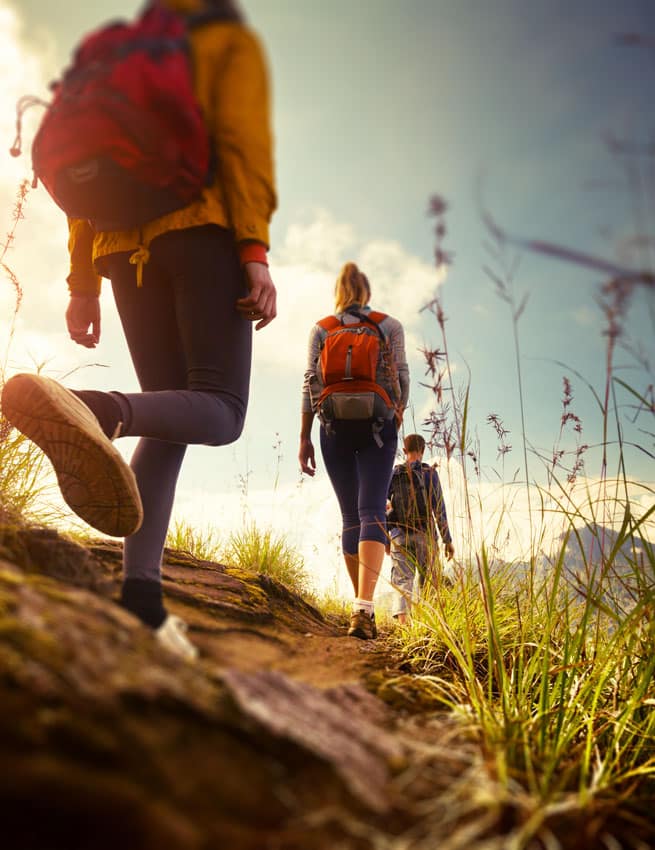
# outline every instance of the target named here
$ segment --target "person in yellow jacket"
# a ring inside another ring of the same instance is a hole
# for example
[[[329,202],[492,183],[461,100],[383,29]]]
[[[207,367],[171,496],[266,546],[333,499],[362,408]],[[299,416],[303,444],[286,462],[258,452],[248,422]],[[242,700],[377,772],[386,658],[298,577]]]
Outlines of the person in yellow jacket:
[[[276,290],[268,270],[269,223],[276,206],[267,67],[260,43],[231,0],[158,0],[166,6],[189,16],[210,9],[213,20],[190,31],[195,89],[216,151],[216,179],[194,203],[128,232],[95,232],[87,220],[69,220],[70,292],[66,321],[71,340],[90,349],[99,343],[101,326],[99,294],[102,276],[109,279],[142,393],[69,390],[44,376],[21,374],[5,382],[1,405],[6,418],[43,449],[52,461],[64,499],[85,521],[109,535],[125,536],[122,604],[153,630],[162,643],[185,658],[195,658],[196,650],[186,636],[184,622],[168,614],[162,599],[161,562],[179,472],[188,444],[225,445],[237,439],[242,431],[248,400],[253,324],[260,330],[276,317]],[[121,436],[141,437],[128,468],[110,441]]]

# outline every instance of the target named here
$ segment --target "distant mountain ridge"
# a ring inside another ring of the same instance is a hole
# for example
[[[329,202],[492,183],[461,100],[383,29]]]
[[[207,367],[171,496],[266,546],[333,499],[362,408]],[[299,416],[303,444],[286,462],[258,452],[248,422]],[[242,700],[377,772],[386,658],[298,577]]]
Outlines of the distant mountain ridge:
[[[626,535],[602,525],[579,527],[561,535],[554,557],[547,560],[547,568],[551,569],[561,551],[561,547],[566,538],[563,561],[565,578],[582,597],[590,595],[614,612],[623,614],[631,610],[645,592],[655,587],[655,545],[639,534]]]
[[[633,536],[627,535],[617,548],[620,533],[603,525],[581,526],[559,536],[560,545],[568,535],[565,552],[565,562],[568,567],[572,566],[572,561],[578,563],[582,568],[586,565],[598,565],[611,559],[614,567],[628,568],[641,567],[652,564],[655,557],[655,545],[638,533]]]

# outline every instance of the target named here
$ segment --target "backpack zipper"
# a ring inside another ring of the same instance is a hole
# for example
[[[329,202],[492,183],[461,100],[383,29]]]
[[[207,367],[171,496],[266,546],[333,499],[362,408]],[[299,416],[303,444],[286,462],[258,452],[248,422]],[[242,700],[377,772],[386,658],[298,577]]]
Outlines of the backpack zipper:
[[[352,370],[351,366],[352,360],[352,345],[349,345],[346,356],[345,372],[344,376],[344,380],[352,380]]]

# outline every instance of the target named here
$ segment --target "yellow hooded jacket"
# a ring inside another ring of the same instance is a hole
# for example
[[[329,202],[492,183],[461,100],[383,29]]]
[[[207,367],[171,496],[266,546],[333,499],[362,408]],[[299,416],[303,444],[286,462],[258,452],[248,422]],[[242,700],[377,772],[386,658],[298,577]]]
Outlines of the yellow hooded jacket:
[[[213,223],[233,230],[237,241],[242,245],[254,242],[269,246],[269,222],[276,207],[270,114],[270,100],[267,67],[261,46],[255,34],[240,22],[218,20],[192,30],[190,34],[196,95],[201,106],[215,147],[218,163],[216,178],[198,200],[185,207],[154,220],[136,230],[117,232],[94,232],[87,220],[69,219],[70,274],[67,279],[71,295],[95,295],[100,292],[101,278],[97,264],[102,257],[119,252],[132,252],[131,260],[137,267],[137,278],[140,282],[142,265],[148,261],[150,244],[155,237],[169,231]],[[180,12],[193,13],[205,9],[205,0],[164,0],[166,5]]]

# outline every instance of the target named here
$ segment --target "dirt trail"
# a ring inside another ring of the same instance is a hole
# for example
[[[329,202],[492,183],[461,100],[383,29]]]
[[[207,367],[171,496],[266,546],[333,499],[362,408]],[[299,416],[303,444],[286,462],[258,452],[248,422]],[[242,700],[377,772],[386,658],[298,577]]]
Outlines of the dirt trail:
[[[251,625],[227,618],[210,625],[195,613],[173,603],[170,607],[188,620],[192,636],[204,659],[210,659],[222,668],[234,668],[247,672],[275,670],[304,683],[323,688],[354,682],[363,682],[372,673],[395,665],[389,649],[383,638],[372,643],[346,637],[346,625],[334,626],[317,622],[298,631],[282,623]]]
[[[277,629],[268,634],[263,628],[252,631],[229,627],[218,629],[210,635],[200,635],[194,631],[195,641],[205,656],[213,658],[220,667],[236,668],[245,672],[275,670],[297,680],[316,687],[327,688],[353,682],[364,682],[369,675],[394,663],[383,640],[367,643],[347,638],[343,628],[341,634],[334,636],[311,632],[296,634]]]
[[[205,662],[211,662],[222,668],[234,668],[244,672],[277,671],[296,680],[316,687],[327,688],[355,682],[364,682],[373,673],[398,669],[386,640],[364,641],[347,637],[345,623],[330,623],[316,610],[277,584],[260,577],[263,594],[252,591],[253,576],[228,568],[226,573],[217,573],[215,564],[194,563],[192,584],[184,556],[176,553],[168,558],[164,569],[165,587],[171,610],[183,617],[189,624],[192,638],[198,647]],[[236,602],[232,595],[236,581],[240,583]]]

